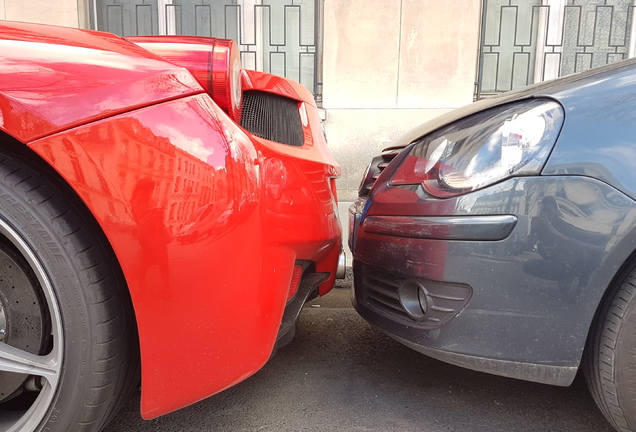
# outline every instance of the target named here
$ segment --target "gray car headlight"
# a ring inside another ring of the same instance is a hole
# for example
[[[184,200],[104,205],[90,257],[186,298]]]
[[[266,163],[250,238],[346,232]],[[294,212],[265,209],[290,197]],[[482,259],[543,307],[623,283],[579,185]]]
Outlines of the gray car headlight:
[[[421,184],[428,193],[437,197],[444,198],[462,194],[485,187],[510,177],[536,175],[540,173],[556,141],[564,121],[564,113],[561,105],[551,99],[532,99],[491,108],[466,117],[421,138],[415,141],[408,154],[391,178],[391,185]]]

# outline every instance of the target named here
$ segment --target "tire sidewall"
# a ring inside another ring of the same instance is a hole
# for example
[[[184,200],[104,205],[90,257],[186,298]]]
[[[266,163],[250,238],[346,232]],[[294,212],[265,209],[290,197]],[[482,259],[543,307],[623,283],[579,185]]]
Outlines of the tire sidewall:
[[[632,290],[631,295],[627,300],[626,306],[616,339],[616,344],[614,350],[614,379],[615,383],[617,400],[630,430],[636,430],[636,296]],[[623,289],[617,296],[614,305],[619,301],[624,301],[626,292]],[[636,282],[636,278],[630,276],[625,282],[625,284]]]
[[[75,246],[68,236],[64,238],[63,218],[54,218],[59,215],[47,214],[47,206],[36,205],[34,195],[29,200],[29,192],[24,190],[17,185],[9,185],[4,178],[0,183],[0,217],[20,235],[37,258],[51,284],[55,303],[60,310],[61,320],[60,326],[63,337],[61,349],[61,370],[57,387],[52,401],[37,430],[46,431],[66,431],[76,429],[77,422],[82,420],[76,418],[77,407],[81,405],[84,397],[83,389],[91,388],[85,382],[91,366],[91,349],[92,329],[87,314],[88,308],[87,298],[81,287],[86,284],[73,258]]]

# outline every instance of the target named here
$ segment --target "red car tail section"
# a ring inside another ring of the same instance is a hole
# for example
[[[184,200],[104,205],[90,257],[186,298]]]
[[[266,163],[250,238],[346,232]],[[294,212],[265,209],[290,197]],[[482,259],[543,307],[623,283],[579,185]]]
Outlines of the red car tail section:
[[[335,268],[342,248],[340,223],[338,219],[337,196],[334,179],[341,175],[341,168],[328,151],[326,140],[312,94],[303,85],[284,78],[260,72],[245,70],[244,74],[243,91],[261,91],[296,100],[303,133],[303,145],[299,147],[286,145],[253,135],[252,140],[264,159],[267,199],[266,225],[270,241],[266,243],[273,249],[287,250],[299,259],[306,259],[316,262],[316,272],[329,272],[330,276],[320,287],[320,295],[324,295],[333,287],[335,280]]]
[[[256,107],[281,122],[295,122],[301,141],[296,145],[277,142],[238,125],[205,92],[188,71],[116,36],[88,31],[3,22],[0,28],[5,33],[0,41],[4,56],[0,71],[6,78],[0,91],[1,129],[24,143],[50,164],[78,194],[106,234],[122,269],[132,297],[140,339],[142,370],[142,416],[150,419],[217,393],[257,372],[270,357],[280,331],[295,268],[302,262],[304,271],[321,273],[319,291],[323,295],[332,288],[342,243],[334,181],[341,169],[329,154],[313,97],[304,87],[280,77],[245,70],[241,75],[243,90],[284,98],[289,118],[265,105]]]

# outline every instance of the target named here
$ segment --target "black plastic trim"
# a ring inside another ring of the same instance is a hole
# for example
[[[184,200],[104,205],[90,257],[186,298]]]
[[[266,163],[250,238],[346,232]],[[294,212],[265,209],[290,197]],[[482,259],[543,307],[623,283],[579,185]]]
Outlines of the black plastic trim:
[[[517,222],[517,217],[513,215],[498,215],[494,216],[460,216],[438,217],[400,216],[370,216],[364,219],[362,226],[365,232],[382,235],[413,238],[447,240],[482,241],[495,241],[504,239],[510,235]]]

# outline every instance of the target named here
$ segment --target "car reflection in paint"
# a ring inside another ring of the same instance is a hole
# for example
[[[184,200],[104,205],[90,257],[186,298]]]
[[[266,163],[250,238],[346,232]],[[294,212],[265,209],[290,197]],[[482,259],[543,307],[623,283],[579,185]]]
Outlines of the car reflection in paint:
[[[433,357],[472,369],[531,381],[568,386],[582,367],[597,405],[618,431],[636,431],[636,410],[631,383],[636,379],[634,349],[636,345],[636,170],[636,61],[628,61],[540,84],[469,105],[409,131],[370,163],[360,188],[358,201],[350,208],[350,247],[354,254],[354,306],[365,319],[405,345]]]

